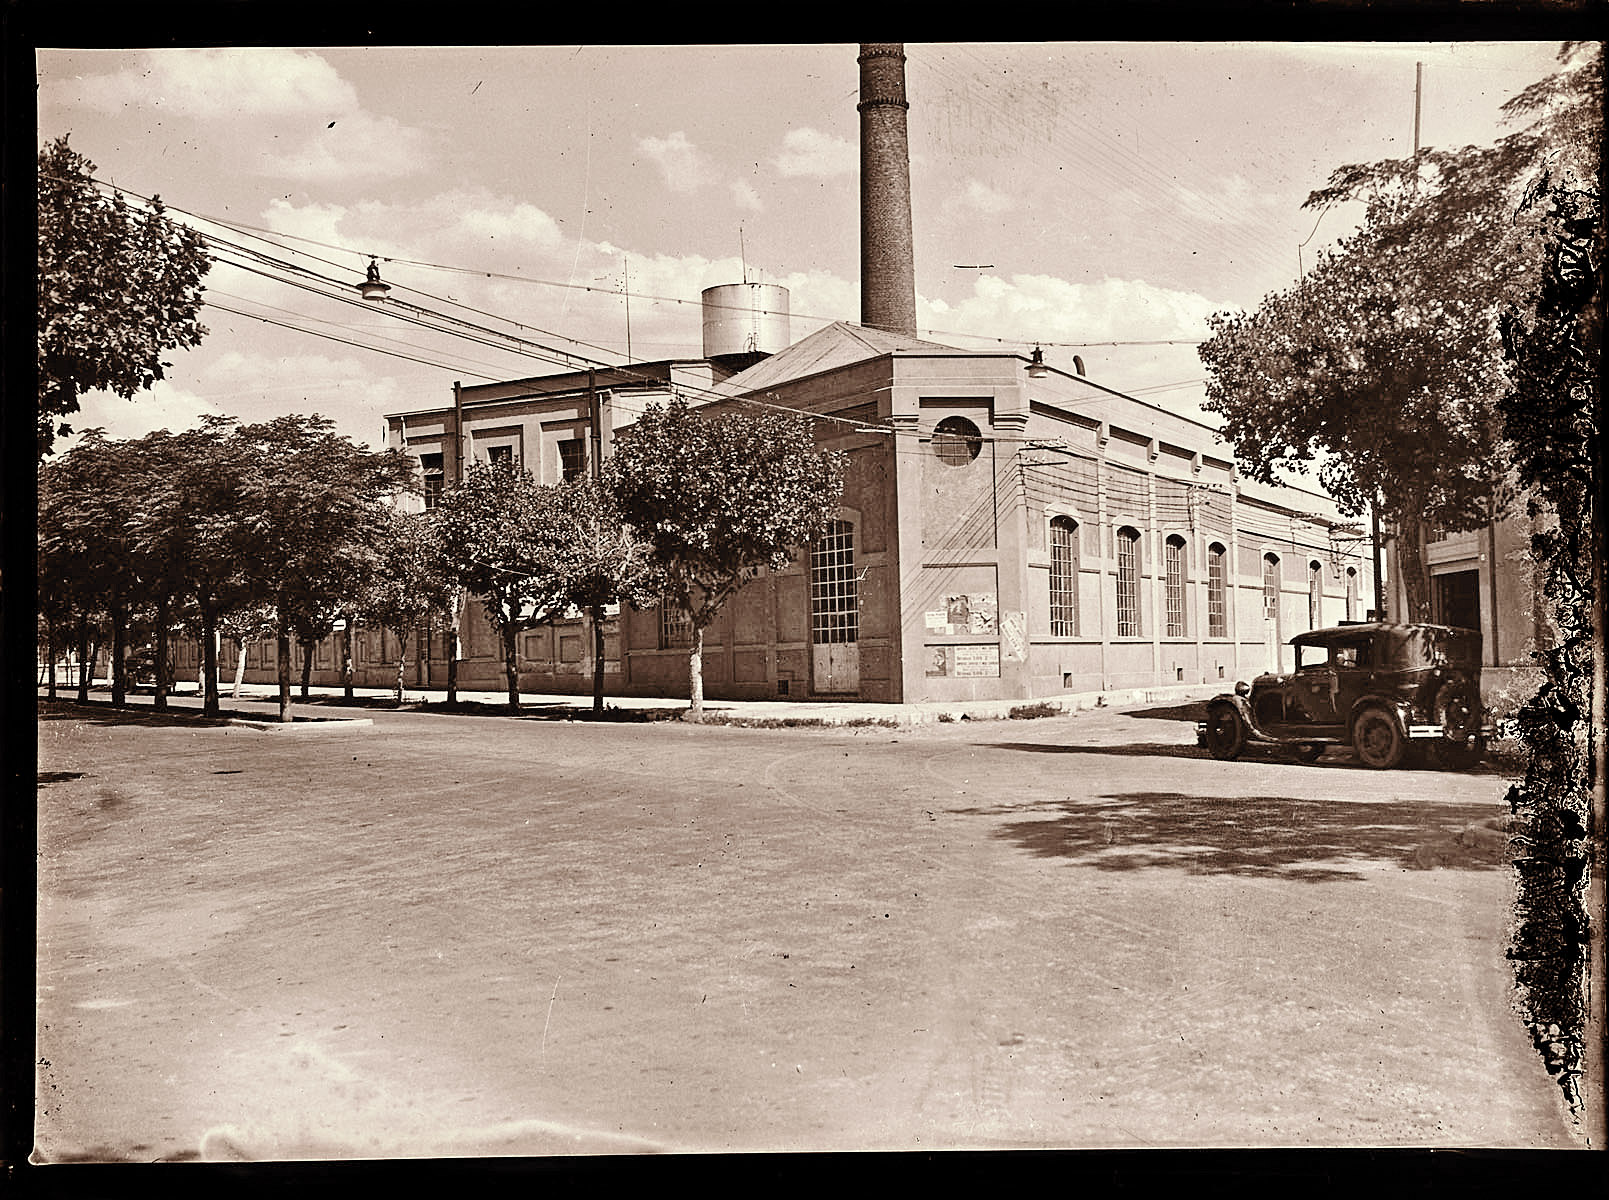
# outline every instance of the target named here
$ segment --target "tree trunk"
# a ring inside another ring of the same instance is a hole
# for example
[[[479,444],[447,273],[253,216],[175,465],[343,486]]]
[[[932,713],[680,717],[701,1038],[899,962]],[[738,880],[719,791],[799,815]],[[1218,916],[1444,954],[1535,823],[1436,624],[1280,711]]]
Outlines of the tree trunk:
[[[49,666],[47,696],[49,700],[53,701],[57,700],[57,672],[55,630],[53,625],[47,618],[46,625],[46,647]]]
[[[460,634],[460,622],[463,599],[461,594],[455,592],[452,603],[452,613],[449,632],[449,648],[447,670],[447,703],[456,704],[458,697],[458,664],[461,653]]]
[[[216,717],[220,711],[220,703],[218,679],[218,654],[220,642],[217,627],[217,613],[214,605],[202,604],[202,674],[201,687],[203,702],[203,715]]]
[[[80,703],[87,703],[91,669],[89,662],[89,653],[90,643],[87,614],[80,612],[78,623],[78,691],[77,698]]]
[[[1400,623],[1419,623],[1431,621],[1429,576],[1423,553],[1424,524],[1419,509],[1404,505],[1405,510],[1398,515],[1397,558],[1404,598],[1404,612],[1396,617]]]
[[[110,613],[112,641],[111,683],[112,695],[112,703],[116,706],[121,706],[126,703],[127,683],[126,645],[127,639],[127,615],[120,606],[113,606]]]
[[[603,626],[604,614],[602,606],[594,606],[589,610],[593,628],[593,713],[601,716],[604,706],[603,702],[605,675],[605,639]]]
[[[154,642],[156,657],[153,708],[158,710],[168,708],[168,695],[172,682],[169,667],[169,639],[168,635],[170,606],[169,600],[164,597],[157,601]]]
[[[235,675],[232,688],[232,698],[238,698],[243,684],[243,678],[246,662],[246,651],[248,643],[245,639],[235,638],[233,640],[237,648],[237,660],[235,670]]]
[[[278,719],[282,723],[290,723],[294,720],[291,711],[291,635],[282,622],[275,633],[279,711]]]
[[[305,701],[309,698],[310,678],[313,660],[313,655],[316,644],[305,639],[299,639],[299,645],[303,655],[302,665],[300,698]]]
[[[508,706],[510,711],[517,713],[520,707],[518,680],[517,640],[518,630],[515,621],[511,620],[503,625],[502,633],[508,693]]]
[[[343,646],[342,669],[344,698],[350,701],[353,697],[354,689],[353,641],[353,630],[354,620],[349,616],[346,623],[343,635]]]
[[[702,654],[704,633],[702,628],[695,623],[693,629],[689,657],[690,707],[686,720],[695,723],[701,723],[703,715],[703,699]]]
[[[408,639],[405,632],[397,633],[398,641],[398,655],[395,682],[395,703],[400,706],[403,702],[404,680],[404,674],[407,651]]]

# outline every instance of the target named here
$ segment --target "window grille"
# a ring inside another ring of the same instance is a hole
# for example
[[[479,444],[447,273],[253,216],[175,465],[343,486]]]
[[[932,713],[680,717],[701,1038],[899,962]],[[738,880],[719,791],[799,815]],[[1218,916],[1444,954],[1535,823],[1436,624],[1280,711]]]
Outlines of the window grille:
[[[444,490],[444,459],[442,453],[428,453],[419,455],[423,479],[423,497],[426,510],[434,509],[439,503]]]
[[[1138,559],[1139,532],[1127,527],[1117,530],[1117,549],[1118,569],[1116,585],[1117,593],[1117,637],[1140,637],[1140,617]]]
[[[978,456],[981,448],[981,433],[976,425],[965,417],[953,416],[939,421],[932,436],[933,449],[939,460],[948,466],[966,466]]]
[[[559,442],[558,447],[560,458],[561,476],[564,481],[569,481],[584,475],[586,468],[585,442],[579,438]]]
[[[1226,570],[1226,550],[1221,544],[1214,543],[1208,549],[1208,636],[1215,638],[1227,637]]]
[[[811,578],[812,641],[816,644],[857,642],[858,638],[858,585],[854,565],[853,526],[847,522],[839,521],[831,523],[826,534],[814,544],[811,555]]]
[[[1185,633],[1185,594],[1184,561],[1185,543],[1183,538],[1176,535],[1168,538],[1165,545],[1167,624],[1167,634],[1171,637],[1183,637]]]
[[[662,649],[691,647],[693,631],[691,614],[670,598],[663,598],[660,603],[660,645]]]
[[[1079,554],[1078,524],[1069,517],[1055,517],[1050,524],[1051,569],[1050,578],[1050,632],[1052,636],[1076,636],[1078,632],[1078,588]]]
[[[1280,561],[1277,555],[1269,553],[1264,555],[1263,588],[1263,615],[1266,620],[1277,620],[1279,599],[1279,577]]]

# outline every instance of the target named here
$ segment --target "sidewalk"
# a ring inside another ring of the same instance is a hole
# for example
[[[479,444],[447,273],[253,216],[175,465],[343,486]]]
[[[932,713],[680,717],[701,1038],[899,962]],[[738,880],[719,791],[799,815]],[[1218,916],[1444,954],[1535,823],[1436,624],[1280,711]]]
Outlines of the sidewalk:
[[[705,723],[767,727],[881,725],[898,727],[951,722],[1009,719],[1013,716],[1045,716],[1142,704],[1202,700],[1225,691],[1223,683],[1174,685],[1057,695],[1038,699],[945,701],[898,704],[853,701],[757,700],[708,699],[704,703]],[[665,720],[688,710],[687,698],[604,695],[605,708],[619,712],[649,712]],[[592,711],[592,695],[520,693],[521,710],[553,713],[569,710],[584,720]],[[247,682],[234,698],[230,684],[221,688],[222,707],[278,702],[276,686]],[[338,704],[345,692],[341,687],[309,687],[309,701],[302,701],[299,682],[291,687],[292,704]],[[459,690],[459,704],[499,708],[506,704],[505,692]],[[445,704],[445,689],[404,687],[404,706]],[[353,688],[353,704],[367,708],[394,696],[392,688]],[[183,680],[170,695],[170,702],[190,707],[197,703],[196,684]],[[130,702],[149,703],[151,694],[149,687],[129,692]],[[96,680],[91,695],[108,693],[109,681]],[[58,686],[58,698],[72,700],[77,690]]]

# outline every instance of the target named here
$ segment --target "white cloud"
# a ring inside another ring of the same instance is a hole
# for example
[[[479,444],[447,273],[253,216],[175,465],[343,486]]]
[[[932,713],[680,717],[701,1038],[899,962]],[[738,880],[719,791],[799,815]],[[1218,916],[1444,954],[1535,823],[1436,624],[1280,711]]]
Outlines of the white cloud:
[[[946,209],[952,212],[974,213],[992,216],[1010,211],[1017,206],[1013,197],[974,178],[969,178],[962,190],[946,200]]]
[[[808,127],[788,131],[784,138],[782,150],[773,159],[781,174],[790,177],[829,177],[856,172],[859,167],[858,147],[851,141],[833,136]]]
[[[230,47],[223,48],[150,50],[143,53],[139,67],[73,81],[69,89],[79,103],[113,114],[127,107],[149,108],[204,120],[235,120],[245,116],[321,116],[329,120],[352,113],[357,107],[356,91],[318,54],[289,49]]]
[[[373,117],[358,109],[311,132],[298,148],[263,157],[254,169],[258,174],[316,183],[335,183],[372,178],[395,178],[419,172],[430,165],[429,139],[423,132],[404,126],[391,117]]]
[[[972,294],[957,303],[931,308],[946,330],[983,337],[998,337],[1009,334],[1051,342],[1194,339],[1206,336],[1206,316],[1222,307],[1197,293],[1164,288],[1142,281],[1109,278],[1095,284],[1076,283],[1045,275],[1013,275],[1009,280],[986,275],[976,281]]]
[[[737,180],[730,184],[730,189],[734,202],[739,208],[751,211],[759,211],[763,210],[763,204],[758,193],[754,187],[745,180]]]
[[[89,393],[80,398],[80,411],[64,419],[75,432],[75,437],[57,440],[56,453],[61,452],[76,443],[78,435],[91,428],[101,428],[112,439],[135,439],[160,429],[176,432],[200,426],[203,415],[223,415],[217,406],[193,392],[165,381],[159,381],[148,391],[139,393],[132,401],[108,392]]]
[[[639,140],[638,149],[659,166],[669,187],[678,193],[690,193],[709,182],[711,173],[707,156],[689,141],[683,131],[677,131],[664,138],[646,137]]]

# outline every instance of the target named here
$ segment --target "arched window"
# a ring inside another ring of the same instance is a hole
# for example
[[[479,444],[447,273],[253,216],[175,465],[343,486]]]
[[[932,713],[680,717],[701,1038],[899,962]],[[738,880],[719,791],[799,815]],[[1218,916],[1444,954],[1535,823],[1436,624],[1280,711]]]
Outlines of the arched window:
[[[1141,637],[1141,623],[1139,573],[1139,531],[1131,527],[1121,527],[1116,532],[1117,566],[1116,591],[1117,637]]]
[[[1208,636],[1212,638],[1227,638],[1226,549],[1222,544],[1214,542],[1208,548]]]
[[[1322,604],[1323,570],[1320,561],[1314,560],[1309,562],[1309,629],[1321,628],[1322,623]]]
[[[1049,529],[1051,557],[1050,586],[1050,636],[1077,636],[1078,630],[1079,525],[1071,517],[1059,516],[1051,520]]]
[[[978,427],[968,419],[959,415],[943,418],[936,426],[932,438],[933,448],[939,461],[949,466],[966,466],[978,456],[981,448],[982,436]]]
[[[1263,615],[1265,620],[1276,620],[1278,616],[1280,584],[1280,558],[1270,551],[1264,555],[1263,566]]]
[[[1164,546],[1166,593],[1166,615],[1167,637],[1184,637],[1186,632],[1185,577],[1186,543],[1182,536],[1172,535],[1167,538]]]

